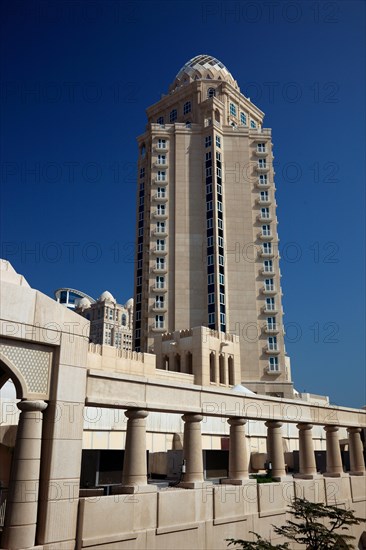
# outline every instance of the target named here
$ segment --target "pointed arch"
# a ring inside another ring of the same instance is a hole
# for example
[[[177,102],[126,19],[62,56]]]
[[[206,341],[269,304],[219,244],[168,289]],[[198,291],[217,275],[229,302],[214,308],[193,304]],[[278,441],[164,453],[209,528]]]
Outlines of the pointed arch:
[[[0,378],[1,386],[10,378],[13,382],[15,386],[17,399],[24,399],[27,395],[27,386],[26,382],[24,378],[20,372],[14,364],[0,352]]]

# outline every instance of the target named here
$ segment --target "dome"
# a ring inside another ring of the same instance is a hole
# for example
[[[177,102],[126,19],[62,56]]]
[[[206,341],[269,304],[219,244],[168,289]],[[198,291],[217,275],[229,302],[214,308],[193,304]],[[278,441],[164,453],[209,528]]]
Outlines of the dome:
[[[133,307],[134,303],[134,299],[132,298],[131,298],[126,302],[125,307],[126,309],[130,307]]]
[[[233,391],[249,395],[256,395],[255,393],[244,386],[240,384],[236,385],[230,390]]]
[[[201,54],[189,60],[180,70],[176,76],[174,81],[170,88],[171,93],[177,88],[190,82],[204,79],[221,80],[231,83],[235,88],[239,88],[235,80],[224,64],[214,57],[207,55]]]
[[[110,301],[114,303],[116,303],[116,301],[112,294],[108,291],[104,291],[100,296],[98,300],[99,301]]]
[[[91,303],[89,299],[85,297],[84,297],[77,301],[77,302],[75,305],[80,308],[85,309],[90,307],[91,305]]]

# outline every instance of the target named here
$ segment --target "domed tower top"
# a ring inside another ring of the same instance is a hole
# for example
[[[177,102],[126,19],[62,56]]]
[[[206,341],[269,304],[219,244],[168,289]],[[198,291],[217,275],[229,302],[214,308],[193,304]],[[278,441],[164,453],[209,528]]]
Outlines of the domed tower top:
[[[196,80],[205,80],[209,79],[226,81],[239,90],[238,84],[223,63],[214,57],[209,55],[201,54],[189,60],[180,70],[176,76],[174,81],[169,89],[170,94],[178,88],[188,84]]]

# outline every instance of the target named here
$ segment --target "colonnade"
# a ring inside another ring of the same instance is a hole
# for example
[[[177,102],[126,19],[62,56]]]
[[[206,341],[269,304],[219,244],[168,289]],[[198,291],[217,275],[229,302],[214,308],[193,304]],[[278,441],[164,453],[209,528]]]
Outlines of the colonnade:
[[[16,539],[18,547],[29,547],[34,544],[36,531],[38,504],[38,489],[40,474],[43,412],[48,405],[43,401],[22,401],[17,404],[21,412],[19,419],[18,432],[13,462],[2,545],[7,548],[12,548],[12,540]],[[149,411],[138,409],[130,409],[125,412],[127,423],[126,439],[122,486],[126,487],[126,492],[148,490],[146,450],[146,419]],[[184,433],[183,450],[184,465],[181,486],[188,488],[200,487],[204,481],[204,473],[202,451],[201,422],[204,416],[194,413],[187,413],[182,416],[184,423]],[[228,479],[222,481],[226,483],[241,484],[249,478],[248,468],[249,456],[246,445],[245,430],[246,419],[242,417],[231,417],[227,419],[230,427],[229,469]],[[267,452],[273,478],[280,480],[286,476],[282,435],[282,421],[270,420],[265,423],[267,430]],[[312,434],[312,424],[300,422],[297,426],[299,433],[299,476],[308,479],[317,475]],[[328,425],[324,427],[326,434],[326,476],[340,477],[343,472],[338,432],[339,426]],[[361,437],[361,427],[348,427],[351,475],[365,475],[365,467]]]

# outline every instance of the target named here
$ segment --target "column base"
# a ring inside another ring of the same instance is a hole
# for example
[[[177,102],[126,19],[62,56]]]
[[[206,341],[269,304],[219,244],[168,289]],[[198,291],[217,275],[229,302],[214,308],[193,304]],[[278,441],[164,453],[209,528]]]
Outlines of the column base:
[[[335,478],[348,477],[348,473],[344,472],[338,472],[334,473],[330,472],[331,473],[325,472],[323,473],[323,477],[330,477]]]
[[[230,478],[221,479],[220,481],[220,485],[221,484],[237,485],[240,486],[250,484],[257,484],[257,481],[249,478],[250,477],[242,479]]]
[[[213,485],[213,483],[208,481],[202,481],[204,482],[197,481],[189,482],[181,481],[177,486],[177,487],[187,489],[200,489]]]
[[[144,485],[126,485],[116,486],[112,487],[112,489],[111,494],[115,495],[116,494],[123,494],[150,493],[157,492],[158,489],[156,485],[151,484],[149,484]]]
[[[357,476],[365,476],[366,474],[366,472],[364,471],[351,471],[346,473],[350,474],[348,475]]]
[[[320,479],[324,477],[322,475],[318,473],[312,474],[301,473],[292,474],[294,479],[300,479],[309,480]]]
[[[277,482],[281,482],[286,481],[286,482],[291,481],[293,481],[293,476],[288,474],[284,474],[286,475],[274,476],[272,476],[273,481]]]

